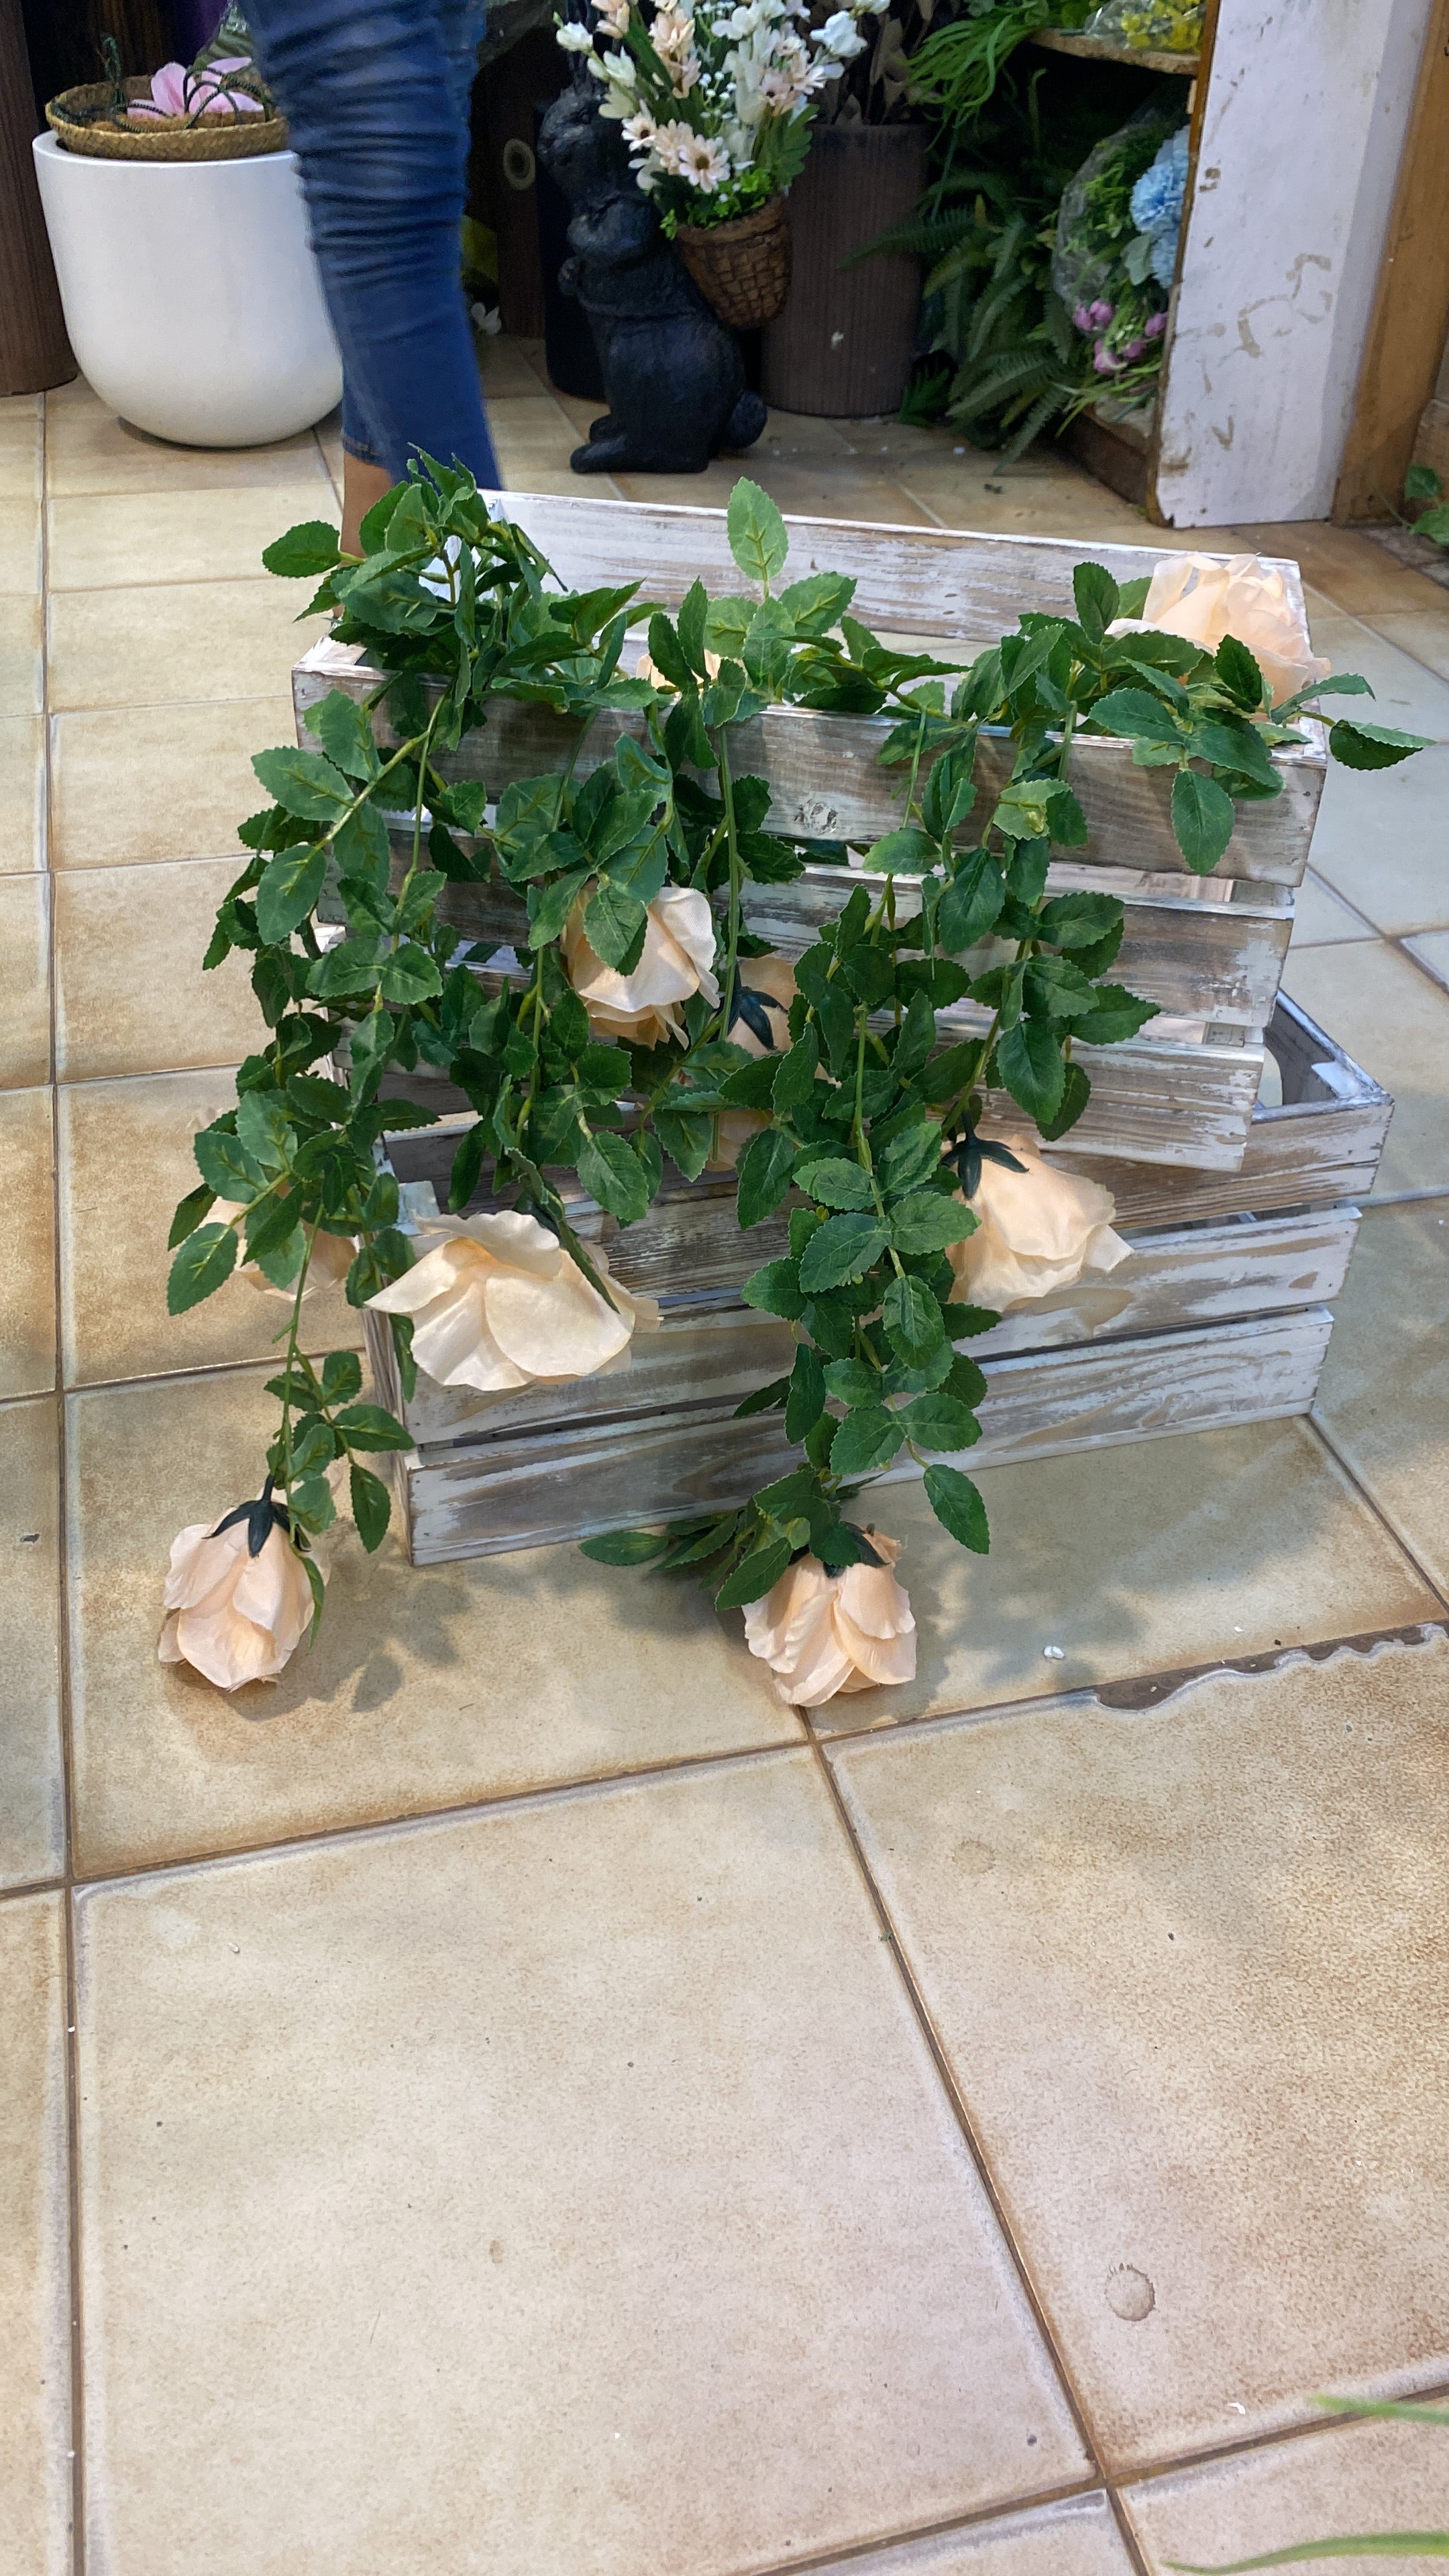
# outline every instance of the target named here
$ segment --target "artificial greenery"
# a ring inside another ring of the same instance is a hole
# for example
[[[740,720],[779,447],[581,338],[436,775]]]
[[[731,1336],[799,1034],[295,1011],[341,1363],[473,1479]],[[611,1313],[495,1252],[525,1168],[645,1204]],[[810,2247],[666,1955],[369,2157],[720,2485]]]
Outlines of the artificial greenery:
[[[589,1544],[605,1560],[704,1568],[724,1605],[756,1599],[806,1547],[831,1569],[871,1556],[869,1537],[846,1518],[864,1480],[908,1452],[940,1520],[968,1548],[988,1544],[980,1494],[943,1456],[975,1442],[981,1373],[955,1346],[997,1319],[953,1302],[949,1247],[971,1233],[980,1157],[1004,1151],[977,1134],[986,1094],[1004,1090],[1051,1141],[1080,1118],[1091,1083],[1073,1048],[1130,1039],[1156,1009],[1111,981],[1124,907],[1107,892],[1049,890],[1052,850],[1081,848],[1088,829],[1068,776],[1080,730],[1126,734],[1138,763],[1173,766],[1172,820],[1189,866],[1207,870],[1225,849],[1236,802],[1280,792],[1271,747],[1294,740],[1297,703],[1270,719],[1257,663],[1231,639],[1214,656],[1164,634],[1108,635],[1142,600],[1090,563],[1075,570],[1075,620],[1032,615],[967,668],[884,645],[850,614],[854,583],[828,571],[783,584],[789,539],[774,503],[746,480],[731,495],[728,539],[748,591],[712,601],[696,581],[674,619],[638,601],[636,583],[565,594],[522,531],[493,517],[471,477],[425,460],[363,520],[361,557],[343,557],[326,523],[293,528],[263,558],[276,574],[323,576],[312,602],[382,675],[364,703],[335,688],[306,717],[316,747],[263,751],[253,765],[274,802],[239,828],[248,860],[222,904],[205,964],[244,951],[270,1036],[239,1070],[237,1105],[195,1139],[200,1184],[176,1210],[169,1306],[180,1313],[216,1291],[243,1257],[291,1298],[264,1502],[320,1582],[309,1545],[334,1517],[331,1471],[344,1464],[363,1545],[381,1544],[390,1496],[367,1459],[411,1444],[404,1426],[364,1397],[356,1357],[303,1353],[302,1298],[320,1236],[353,1241],[346,1297],[360,1307],[412,1265],[383,1137],[436,1122],[434,1110],[397,1092],[421,1063],[456,1085],[476,1113],[456,1148],[448,1205],[461,1213],[480,1191],[539,1217],[612,1304],[564,1203],[569,1173],[623,1226],[645,1216],[668,1158],[689,1179],[710,1159],[724,1112],[745,1107],[762,1120],[738,1166],[739,1221],[747,1231],[790,1201],[788,1255],[757,1270],[744,1296],[798,1328],[791,1377],[751,1395],[741,1411],[780,1410],[803,1463],[737,1512],[669,1534],[625,1533]],[[901,823],[863,854],[861,884],[799,960],[784,1049],[750,983],[745,886],[799,876],[810,852],[767,831],[769,782],[737,771],[732,735],[773,700],[835,715],[887,717],[880,756],[903,780]],[[685,1047],[601,1043],[569,978],[559,942],[572,916],[605,964],[632,972],[655,898],[670,884],[702,890],[715,908],[719,1006],[698,992],[684,1008]],[[488,771],[492,712],[508,699],[573,720],[571,757],[543,776],[458,779],[460,745]],[[461,941],[447,914],[455,884],[492,887],[519,919],[513,954]],[[973,759],[984,726],[1010,733],[1013,774],[989,811],[980,811]],[[1402,759],[1417,738],[1340,722],[1331,741],[1352,766]],[[653,680],[621,670],[627,626],[647,616]],[[585,737],[600,713],[615,718],[615,747],[586,771]],[[405,1396],[415,1384],[407,1318],[389,1317]],[[990,939],[997,962],[959,962]]]
[[[1165,2562],[1182,2576],[1249,2576],[1249,2571],[1314,2562],[1327,2558],[1393,2557],[1400,2558],[1449,2557],[1449,2530],[1442,2529],[1342,2535],[1298,2543],[1232,2563],[1200,2566],[1185,2562]],[[1449,2426],[1449,2410],[1410,2401],[1321,2398],[1315,2401],[1328,2412],[1352,2418],[1377,2418]]]

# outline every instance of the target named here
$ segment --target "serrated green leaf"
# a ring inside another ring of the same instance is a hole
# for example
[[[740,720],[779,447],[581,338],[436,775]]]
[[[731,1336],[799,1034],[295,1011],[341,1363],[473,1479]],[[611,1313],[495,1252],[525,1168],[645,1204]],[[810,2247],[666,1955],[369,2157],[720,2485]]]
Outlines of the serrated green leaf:
[[[266,1174],[256,1160],[234,1135],[210,1129],[201,1131],[193,1138],[193,1151],[197,1166],[207,1187],[220,1199],[246,1204],[266,1185]]]
[[[800,1289],[797,1264],[794,1260],[782,1258],[764,1265],[753,1273],[745,1283],[740,1293],[745,1304],[790,1320],[798,1320],[803,1313],[806,1301]]]
[[[918,1277],[908,1274],[893,1277],[883,1299],[882,1318],[893,1349],[908,1364],[918,1364],[928,1359],[944,1338],[945,1332],[939,1301]]]
[[[216,1193],[203,1185],[181,1199],[173,1215],[168,1236],[168,1249],[174,1249],[192,1235],[205,1218],[215,1201]]]
[[[968,854],[942,893],[937,913],[937,937],[947,955],[955,955],[978,944],[994,928],[1006,896],[1001,867],[992,853],[984,848]]]
[[[265,568],[275,575],[290,579],[315,579],[336,567],[341,561],[337,529],[327,521],[315,520],[296,524],[263,550],[261,559]]]
[[[996,1060],[1002,1084],[1033,1119],[1050,1119],[1060,1104],[1065,1077],[1065,1066],[1060,1044],[1050,1027],[1024,1018],[998,1037]]]
[[[961,1200],[930,1189],[901,1199],[890,1211],[891,1240],[898,1251],[905,1255],[937,1253],[968,1237],[976,1228],[977,1220]]]
[[[738,1165],[738,1217],[741,1228],[747,1230],[773,1213],[789,1190],[796,1153],[795,1145],[785,1131],[771,1128],[751,1138]]]
[[[580,1542],[580,1552],[593,1561],[616,1567],[639,1566],[663,1554],[670,1544],[669,1533],[635,1529],[603,1533]]]
[[[790,1564],[792,1553],[789,1539],[781,1538],[756,1549],[748,1555],[727,1579],[714,1596],[715,1607],[719,1610],[745,1606],[767,1595]]]
[[[918,1395],[903,1408],[900,1418],[909,1436],[919,1447],[931,1451],[951,1451],[972,1445],[980,1438],[980,1426],[969,1407],[949,1393],[934,1391]]]
[[[349,1470],[349,1486],[352,1515],[363,1547],[369,1553],[377,1551],[386,1535],[390,1519],[391,1499],[387,1485],[373,1473],[353,1463]]]
[[[860,1279],[886,1249],[887,1235],[885,1226],[874,1214],[848,1213],[830,1217],[811,1237],[800,1258],[799,1273],[801,1287],[809,1296]]]
[[[789,541],[780,510],[764,491],[748,478],[742,477],[734,485],[727,508],[727,534],[732,555],[742,573],[766,589],[787,560]]]
[[[1417,752],[1431,747],[1430,739],[1341,717],[1333,723],[1329,733],[1329,749],[1335,759],[1351,769],[1373,770],[1395,765]]]
[[[604,964],[622,972],[630,972],[637,960],[647,928],[646,906],[627,890],[605,878],[587,904],[584,916],[584,934]]]
[[[636,1222],[648,1211],[650,1196],[647,1176],[631,1144],[621,1136],[602,1130],[587,1139],[579,1155],[577,1167],[580,1182],[600,1204],[625,1224]]]
[[[437,965],[428,951],[415,943],[406,942],[384,957],[380,970],[379,985],[384,999],[395,1006],[413,1004],[436,995],[442,991],[442,977]]]
[[[795,1184],[820,1204],[835,1210],[862,1210],[873,1207],[874,1195],[870,1177],[859,1164],[840,1158],[812,1160],[802,1157],[795,1173]]]
[[[252,767],[260,782],[285,810],[300,818],[334,824],[342,811],[351,803],[355,790],[331,760],[321,753],[283,746],[253,755]]]
[[[888,1465],[902,1446],[906,1435],[901,1417],[879,1404],[858,1407],[846,1415],[835,1431],[830,1450],[831,1471],[840,1477],[853,1477],[876,1472]]]
[[[880,1403],[882,1390],[881,1373],[859,1358],[833,1360],[825,1370],[825,1382],[828,1393],[843,1403],[854,1407]]]
[[[1144,689],[1120,688],[1108,693],[1092,707],[1087,722],[1094,729],[1123,738],[1177,745],[1182,741],[1182,730],[1170,707],[1160,698]]]
[[[1073,588],[1078,620],[1083,632],[1092,644],[1100,643],[1107,627],[1119,614],[1119,593],[1117,584],[1103,567],[1093,562],[1083,562],[1073,569]]]
[[[347,777],[359,783],[376,777],[381,766],[368,719],[355,701],[339,689],[333,689],[320,703],[307,710],[306,729],[316,737],[328,759]]]
[[[881,1156],[877,1176],[882,1193],[889,1200],[914,1190],[933,1175],[939,1165],[943,1132],[938,1122],[922,1121],[894,1137]]]
[[[1197,873],[1208,873],[1223,855],[1232,836],[1236,817],[1232,798],[1216,779],[1189,769],[1180,769],[1172,782],[1171,816],[1175,838],[1190,868]]]
[[[259,881],[256,897],[257,922],[262,939],[269,944],[282,944],[313,910],[322,891],[326,870],[326,853],[324,847],[303,845],[285,851],[272,858]]]
[[[334,1415],[334,1425],[349,1447],[367,1451],[406,1450],[412,1447],[412,1435],[383,1407],[365,1403],[351,1403]]]
[[[814,1025],[808,1023],[800,1039],[775,1065],[772,1076],[771,1096],[774,1107],[784,1110],[800,1106],[813,1096],[819,1061],[819,1046]]]
[[[1062,1097],[1052,1118],[1037,1121],[1043,1141],[1052,1142],[1066,1134],[1077,1122],[1085,1109],[1091,1093],[1090,1080],[1079,1063],[1074,1060],[1066,1065]]]
[[[791,1442],[802,1443],[825,1407],[825,1382],[823,1365],[817,1351],[803,1342],[797,1349],[791,1375],[785,1415],[786,1436]]]
[[[947,1466],[931,1465],[926,1468],[924,1481],[927,1498],[938,1520],[959,1543],[976,1553],[989,1553],[989,1527],[984,1501],[974,1483],[960,1471]]]
[[[925,831],[916,826],[907,825],[894,830],[876,841],[866,852],[861,863],[866,870],[878,873],[923,873],[931,867],[937,856],[937,846]]]
[[[184,1313],[213,1293],[230,1277],[237,1255],[237,1238],[231,1226],[219,1224],[203,1225],[182,1242],[170,1269],[167,1292],[167,1307],[171,1316]]]

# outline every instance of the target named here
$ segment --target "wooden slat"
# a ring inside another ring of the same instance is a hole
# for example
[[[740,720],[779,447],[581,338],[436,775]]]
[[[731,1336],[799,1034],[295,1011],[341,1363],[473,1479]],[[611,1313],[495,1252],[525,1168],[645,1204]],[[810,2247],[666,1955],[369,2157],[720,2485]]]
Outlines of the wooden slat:
[[[734,774],[766,777],[774,790],[766,827],[785,836],[868,844],[900,823],[905,798],[902,773],[879,766],[878,753],[892,727],[889,719],[837,716],[777,705],[731,733]],[[1134,766],[1129,745],[1108,736],[1078,736],[1066,772],[1087,819],[1088,841],[1073,857],[1089,865],[1190,876],[1170,826],[1171,774]],[[1234,832],[1215,874],[1272,885],[1295,886],[1303,876],[1327,768],[1324,729],[1309,720],[1304,746],[1274,755],[1285,784],[1280,797],[1239,805]],[[448,777],[486,780],[494,796],[513,781],[565,768],[581,730],[575,721],[517,701],[502,700],[441,766]],[[295,666],[292,692],[300,740],[306,711],[335,688],[361,702],[377,687],[382,675],[327,639]],[[621,735],[643,733],[643,716],[604,711],[587,728],[576,756],[576,775],[584,776],[611,757]],[[977,751],[978,813],[985,814],[1010,777],[1014,751],[1008,736],[982,734]],[[380,742],[396,740],[381,714],[374,719]],[[619,508],[625,504],[565,504],[560,507]]]
[[[392,1467],[413,1562],[427,1564],[575,1539],[609,1528],[656,1523],[735,1505],[798,1458],[774,1416],[735,1422],[727,1412],[695,1408],[632,1424],[605,1424],[543,1434],[532,1432],[458,1449],[443,1463],[396,1457]],[[1304,1412],[1311,1406],[1332,1321],[1325,1309],[1163,1335],[1095,1343],[1051,1354],[987,1360],[990,1390],[982,1408],[983,1439],[971,1462],[982,1465]],[[904,1481],[916,1471],[909,1467],[880,1481]]]

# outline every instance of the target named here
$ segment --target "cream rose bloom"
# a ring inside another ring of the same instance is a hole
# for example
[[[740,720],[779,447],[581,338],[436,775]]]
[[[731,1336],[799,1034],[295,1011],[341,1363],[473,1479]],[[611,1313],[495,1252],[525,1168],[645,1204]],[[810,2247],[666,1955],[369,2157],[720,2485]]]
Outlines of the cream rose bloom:
[[[1291,598],[1282,573],[1255,555],[1236,556],[1223,563],[1199,554],[1168,557],[1154,572],[1140,618],[1115,620],[1107,630],[1113,637],[1148,631],[1165,631],[1213,651],[1230,634],[1255,654],[1275,705],[1331,671],[1328,659],[1313,655],[1305,619]]]
[[[959,1299],[1003,1313],[1074,1283],[1087,1270],[1108,1273],[1129,1255],[1130,1246],[1111,1229],[1116,1206],[1111,1193],[1098,1184],[1051,1168],[1027,1147],[1011,1147],[1027,1168],[1019,1173],[984,1160],[978,1189],[968,1204],[980,1219],[969,1238],[948,1248]]]
[[[315,1288],[341,1284],[346,1278],[357,1249],[353,1239],[319,1230],[315,1237],[309,1262],[304,1297]],[[233,1275],[261,1293],[291,1301],[295,1290],[276,1288],[256,1262],[240,1261]],[[228,1223],[245,1215],[244,1205],[217,1199],[206,1221]]]
[[[279,1524],[274,1521],[258,1554],[249,1553],[249,1522],[244,1518],[229,1527],[188,1526],[173,1542],[163,1598],[167,1614],[158,1647],[159,1659],[168,1663],[187,1662],[221,1690],[231,1691],[251,1682],[275,1679],[307,1631],[313,1618],[313,1599],[305,1567]]]
[[[713,1010],[721,998],[714,972],[715,922],[707,897],[699,890],[668,886],[649,905],[643,949],[637,966],[626,976],[602,963],[588,941],[583,926],[586,903],[582,897],[569,916],[560,943],[566,972],[598,1036],[652,1046],[672,1040],[688,1042],[680,1006],[698,991]]]
[[[436,1383],[494,1393],[540,1381],[567,1380],[594,1374],[626,1351],[635,1329],[658,1326],[658,1304],[609,1282],[619,1311],[612,1311],[556,1237],[534,1217],[514,1209],[419,1227],[422,1256],[403,1277],[367,1301],[370,1309],[414,1318],[413,1352],[418,1364]],[[610,1278],[602,1247],[590,1246],[590,1258],[603,1278]]]
[[[792,963],[774,953],[764,957],[738,961],[737,980],[761,997],[777,1051],[782,1054],[790,1048],[788,1013],[796,988]],[[715,1171],[736,1168],[740,1154],[753,1136],[770,1123],[765,1113],[744,1108],[723,1110],[717,1118],[717,1145],[704,1168]],[[760,1060],[768,1051],[743,1019],[737,1018],[729,1036],[749,1055]]]
[[[745,1638],[751,1653],[770,1664],[778,1697],[788,1705],[817,1706],[837,1695],[912,1680],[916,1667],[915,1624],[905,1589],[892,1570],[901,1552],[900,1543],[872,1529],[867,1534],[883,1565],[855,1564],[832,1576],[812,1554],[793,1562],[764,1599],[744,1607]]]

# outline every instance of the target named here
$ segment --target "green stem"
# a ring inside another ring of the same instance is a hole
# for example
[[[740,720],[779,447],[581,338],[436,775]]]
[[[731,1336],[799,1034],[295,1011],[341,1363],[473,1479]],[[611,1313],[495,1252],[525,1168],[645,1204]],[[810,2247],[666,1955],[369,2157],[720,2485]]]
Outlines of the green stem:
[[[294,1291],[283,1376],[285,1388],[280,1436],[284,1490],[290,1510],[292,1471],[290,1424],[293,1377],[298,1354],[298,1342],[301,1308],[311,1259],[321,1221],[320,1212],[308,1231],[301,1265]]]

